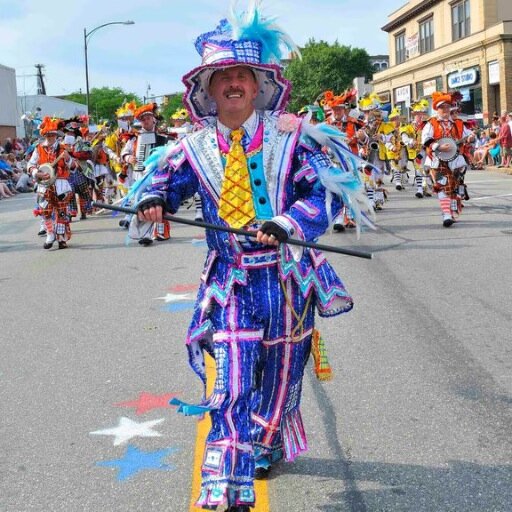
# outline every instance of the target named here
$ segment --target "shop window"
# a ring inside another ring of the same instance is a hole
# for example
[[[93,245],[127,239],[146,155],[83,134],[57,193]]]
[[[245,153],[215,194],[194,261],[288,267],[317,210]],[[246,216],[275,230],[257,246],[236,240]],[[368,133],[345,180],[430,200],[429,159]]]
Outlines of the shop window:
[[[430,52],[434,49],[434,32],[433,19],[432,17],[424,21],[419,24],[419,46],[420,54],[424,54]]]
[[[405,62],[406,58],[405,37],[405,31],[395,36],[395,56],[396,64],[400,64]]]
[[[453,5],[452,6],[452,37],[453,41],[455,41],[466,37],[470,35],[471,31],[470,19],[470,0],[464,0]]]

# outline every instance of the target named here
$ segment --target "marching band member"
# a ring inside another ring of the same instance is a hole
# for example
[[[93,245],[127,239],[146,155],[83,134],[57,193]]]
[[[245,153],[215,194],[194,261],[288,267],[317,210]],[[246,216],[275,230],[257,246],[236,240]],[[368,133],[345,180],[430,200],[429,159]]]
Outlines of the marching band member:
[[[45,117],[40,126],[40,134],[45,137],[43,142],[37,145],[28,163],[28,171],[37,182],[38,206],[38,213],[43,217],[47,234],[43,249],[50,249],[57,239],[59,249],[67,248],[67,242],[71,237],[70,218],[68,212],[68,205],[72,195],[72,190],[68,180],[69,176],[69,166],[73,161],[64,146],[57,141],[57,137],[64,124],[62,120],[55,118]]]
[[[141,123],[141,128],[136,137],[131,138],[127,143],[121,154],[122,161],[131,167],[134,185],[144,177],[144,161],[150,156],[151,152],[154,148],[166,145],[168,141],[167,137],[157,132],[157,103],[152,103],[137,108],[134,113],[134,118]],[[138,241],[142,245],[150,245],[154,239],[161,241],[166,240],[170,238],[170,223],[165,220],[154,225],[152,237],[145,236]],[[130,215],[125,220],[129,222]]]
[[[395,185],[396,190],[403,190],[408,181],[407,169],[407,165],[409,158],[407,150],[402,139],[401,126],[401,110],[395,107],[390,113],[388,118],[394,129],[385,137],[386,154],[391,163],[392,171],[392,181]]]
[[[426,114],[429,109],[429,102],[425,98],[416,102],[412,103],[410,108],[413,119],[411,124],[414,132],[414,145],[416,152],[414,165],[415,173],[415,182],[416,190],[415,197],[422,198],[425,196],[431,196],[430,190],[431,188],[431,179],[428,171],[425,167],[425,151],[422,146],[421,138],[423,129],[426,123]],[[409,144],[408,139],[405,143]]]
[[[426,164],[430,169],[430,174],[434,183],[433,190],[437,193],[441,209],[444,227],[450,227],[461,213],[462,205],[462,199],[468,195],[462,180],[467,167],[467,163],[463,156],[457,153],[457,146],[462,140],[472,136],[472,132],[468,130],[460,119],[453,120],[451,116],[452,98],[450,94],[435,91],[432,95],[433,107],[437,113],[427,121],[422,132],[422,144],[427,150]]]
[[[352,115],[354,113],[348,110],[353,108],[357,93],[355,89],[350,89],[338,96],[334,95],[333,91],[327,91],[324,93],[323,104],[332,110],[332,116],[326,121],[331,125],[336,127],[345,135],[347,144],[353,154],[358,155],[359,153],[357,132],[362,126],[362,122]],[[355,228],[355,223],[351,216],[349,208],[345,208],[336,218],[333,225],[333,230],[337,232],[342,232],[347,228]]]

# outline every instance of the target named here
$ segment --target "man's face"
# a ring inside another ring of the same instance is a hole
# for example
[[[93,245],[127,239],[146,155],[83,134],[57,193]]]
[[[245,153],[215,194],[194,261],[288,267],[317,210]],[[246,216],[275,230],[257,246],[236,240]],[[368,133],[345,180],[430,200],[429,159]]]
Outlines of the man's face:
[[[140,118],[140,122],[143,129],[143,130],[148,131],[153,131],[156,123],[156,121],[153,115],[151,114],[146,114]]]
[[[439,105],[437,109],[437,112],[439,116],[443,119],[448,119],[450,116],[450,112],[451,108],[449,104],[448,103],[444,103],[440,105]]]
[[[346,110],[344,107],[340,106],[336,106],[334,107],[333,108],[333,115],[335,119],[335,120],[339,121],[340,120],[344,117]]]
[[[254,109],[254,101],[258,93],[258,85],[253,73],[248,67],[240,66],[230,68],[214,72],[210,82],[209,93],[216,102],[218,115],[241,114],[246,113],[248,117]]]
[[[47,142],[49,146],[51,146],[55,144],[57,137],[57,135],[55,134],[47,134],[46,137]]]

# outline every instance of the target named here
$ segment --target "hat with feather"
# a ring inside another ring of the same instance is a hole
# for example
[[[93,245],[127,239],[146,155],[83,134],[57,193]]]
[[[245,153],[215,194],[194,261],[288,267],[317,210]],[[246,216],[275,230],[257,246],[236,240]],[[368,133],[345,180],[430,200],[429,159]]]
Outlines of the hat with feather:
[[[134,113],[137,107],[136,103],[133,101],[129,102],[125,102],[116,112],[116,117],[120,119],[125,118],[130,118],[134,117]]]
[[[376,93],[369,93],[361,97],[358,102],[358,106],[361,111],[369,111],[374,110],[379,108],[381,104],[379,97]]]
[[[214,73],[218,70],[239,66],[248,66],[254,72],[258,85],[258,94],[254,102],[255,108],[259,110],[280,110],[286,108],[291,88],[290,82],[283,77],[280,62],[283,56],[282,48],[300,55],[298,48],[279,26],[275,24],[275,20],[263,17],[261,11],[261,0],[250,0],[246,12],[236,12],[236,1],[232,1],[229,18],[221,20],[215,30],[202,34],[196,39],[195,47],[202,59],[202,64],[186,74],[182,80],[187,89],[182,100],[194,121],[199,121],[209,116],[216,115],[216,105],[209,92],[209,83]]]
[[[357,89],[349,89],[338,95],[334,95],[333,91],[325,91],[323,104],[331,108],[340,107],[344,107],[346,108],[355,106],[356,101],[357,97]]]
[[[421,99],[417,101],[412,103],[411,102],[410,110],[411,108],[411,113],[424,113],[428,112],[429,108],[429,104],[428,100],[424,99]]]
[[[452,102],[452,98],[450,94],[437,91],[436,91],[432,93],[433,107],[433,108],[437,110],[438,108],[444,104],[450,105],[451,107]]]
[[[53,135],[57,135],[62,128],[63,128],[65,124],[63,120],[58,118],[46,116],[44,117],[39,129],[42,136]]]
[[[135,109],[134,113],[134,117],[139,120],[146,115],[151,115],[157,119],[159,118],[158,111],[158,105],[155,103],[148,103],[150,104],[143,105]]]

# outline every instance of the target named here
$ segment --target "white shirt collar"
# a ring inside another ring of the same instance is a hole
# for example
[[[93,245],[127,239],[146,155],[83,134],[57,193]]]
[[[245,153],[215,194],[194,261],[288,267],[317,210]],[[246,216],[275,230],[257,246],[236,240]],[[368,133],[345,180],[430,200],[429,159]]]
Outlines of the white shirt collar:
[[[257,112],[254,110],[247,120],[242,124],[242,128],[244,129],[245,133],[249,140],[253,138],[257,130],[259,124],[260,118]],[[230,141],[230,135],[232,130],[224,125],[217,119],[217,128],[221,133],[226,141]]]

